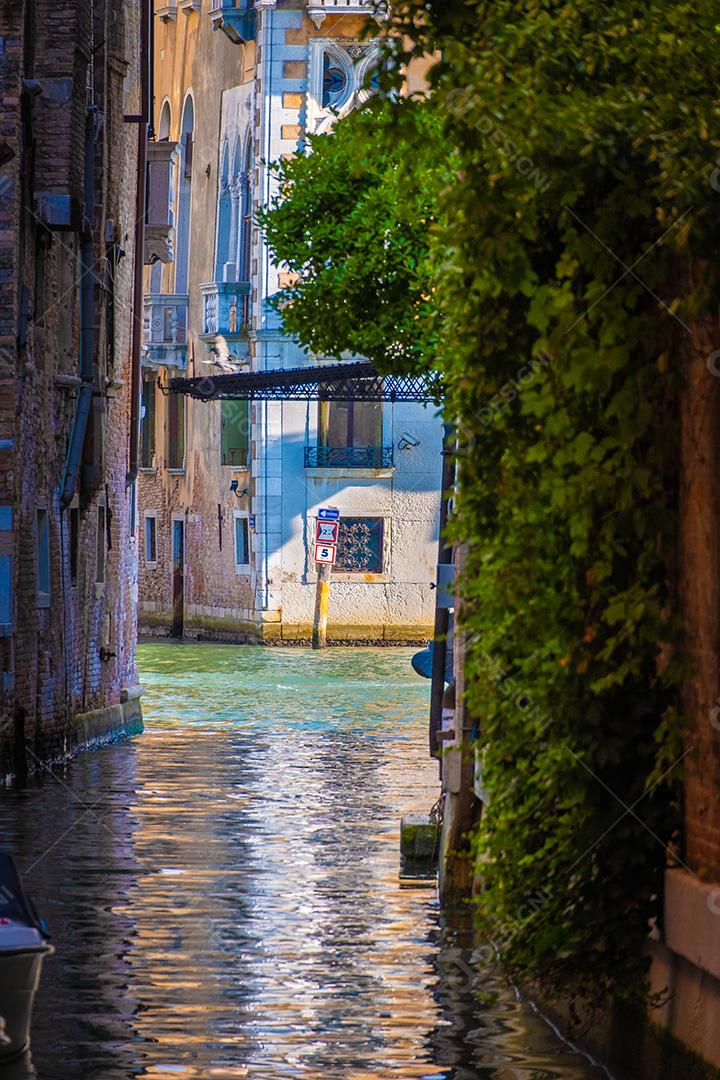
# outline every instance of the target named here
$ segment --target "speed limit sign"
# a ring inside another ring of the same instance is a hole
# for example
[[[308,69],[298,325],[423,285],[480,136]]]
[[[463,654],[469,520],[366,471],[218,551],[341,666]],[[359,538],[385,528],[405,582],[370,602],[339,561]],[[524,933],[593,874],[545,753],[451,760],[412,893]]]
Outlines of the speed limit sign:
[[[314,561],[320,563],[335,564],[337,548],[334,544],[325,545],[317,542],[315,546]]]

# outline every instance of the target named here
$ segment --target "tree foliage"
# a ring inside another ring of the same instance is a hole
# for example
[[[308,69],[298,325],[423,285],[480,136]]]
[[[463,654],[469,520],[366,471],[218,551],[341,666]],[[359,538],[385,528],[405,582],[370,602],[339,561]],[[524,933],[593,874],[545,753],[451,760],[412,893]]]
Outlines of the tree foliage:
[[[336,356],[346,352],[362,354],[387,369],[409,371],[426,365],[428,317],[432,302],[428,256],[430,228],[436,217],[439,192],[448,175],[448,156],[441,142],[442,125],[430,101],[396,103],[374,100],[350,115],[330,134],[309,138],[309,153],[278,165],[281,192],[261,219],[272,248],[297,280],[276,297],[286,329],[314,352]],[[395,152],[401,142],[414,145],[413,158]]]
[[[462,620],[469,639],[467,702],[480,728],[488,803],[474,845],[483,885],[477,912],[513,970],[553,991],[572,987],[596,1000],[642,996],[646,969],[644,945],[650,920],[658,914],[667,849],[674,836],[673,783],[679,778],[682,734],[676,698],[683,667],[679,653],[674,574],[678,471],[678,402],[682,357],[692,356],[694,323],[717,309],[720,214],[719,36],[714,4],[586,0],[395,0],[392,50],[405,61],[441,49],[431,73],[433,113],[443,117],[444,154],[453,171],[449,185],[437,169],[417,185],[434,191],[431,235],[416,237],[422,260],[423,329],[402,359],[420,354],[418,367],[437,364],[445,377],[447,414],[457,419],[461,469],[453,534],[468,547]],[[397,169],[424,166],[417,142],[398,128],[391,159]],[[296,213],[316,204],[299,171],[288,195]],[[346,163],[360,150],[351,122],[343,121]],[[319,342],[311,312],[293,327],[306,341]],[[371,342],[373,359],[393,368],[394,356]],[[377,259],[384,241],[368,217],[375,236],[365,236]],[[345,347],[366,351],[358,334]],[[310,214],[306,231],[321,238]]]

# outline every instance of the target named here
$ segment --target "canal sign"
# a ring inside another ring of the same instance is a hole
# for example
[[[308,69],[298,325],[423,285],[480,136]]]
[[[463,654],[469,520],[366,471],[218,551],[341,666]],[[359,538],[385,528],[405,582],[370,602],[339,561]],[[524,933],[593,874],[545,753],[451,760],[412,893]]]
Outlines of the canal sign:
[[[318,520],[316,528],[316,542],[326,544],[330,544],[334,545],[338,543],[339,521],[330,521]]]
[[[318,519],[316,523],[316,530],[314,556],[315,562],[330,566],[336,562],[339,527],[340,511],[332,506],[318,509]]]
[[[318,563],[329,564],[335,564],[337,549],[335,544],[326,544],[316,543],[315,548],[314,560]]]

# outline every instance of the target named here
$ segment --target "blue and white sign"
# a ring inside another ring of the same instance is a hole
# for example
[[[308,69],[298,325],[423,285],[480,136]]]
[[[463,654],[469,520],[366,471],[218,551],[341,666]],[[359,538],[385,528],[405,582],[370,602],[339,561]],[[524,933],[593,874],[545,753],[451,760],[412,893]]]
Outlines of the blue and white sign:
[[[318,521],[338,521],[340,518],[340,512],[337,508],[330,507],[318,509]]]

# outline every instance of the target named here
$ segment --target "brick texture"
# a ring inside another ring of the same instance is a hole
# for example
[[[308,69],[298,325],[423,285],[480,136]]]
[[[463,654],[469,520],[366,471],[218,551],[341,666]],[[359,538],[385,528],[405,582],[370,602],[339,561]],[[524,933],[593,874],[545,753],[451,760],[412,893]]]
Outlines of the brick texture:
[[[0,639],[0,777],[43,759],[58,758],[72,748],[75,715],[120,702],[122,687],[135,682],[135,594],[137,579],[135,539],[130,530],[130,492],[126,485],[128,463],[130,359],[136,171],[136,128],[123,122],[123,114],[137,110],[139,51],[139,0],[0,0],[0,441],[0,506],[12,506],[11,626]],[[95,364],[94,394],[75,510],[61,511],[59,496],[74,413],[79,357],[80,237],[75,219],[65,231],[50,231],[37,213],[39,192],[66,198],[82,214],[87,104],[96,106],[100,120],[94,158],[96,195],[93,215]],[[49,526],[49,606],[38,605],[37,510],[47,510]],[[103,506],[108,527],[98,542],[98,507]],[[71,553],[71,530],[77,521],[77,558]],[[98,553],[105,563],[104,582],[98,582]]]

